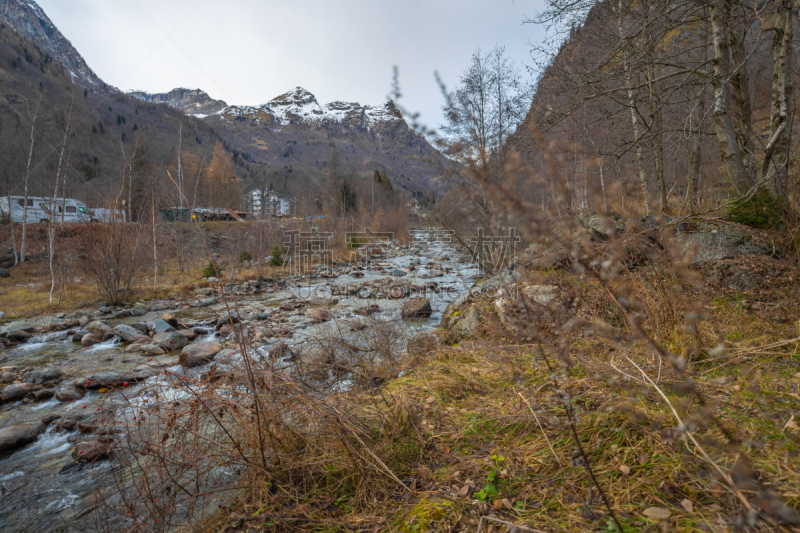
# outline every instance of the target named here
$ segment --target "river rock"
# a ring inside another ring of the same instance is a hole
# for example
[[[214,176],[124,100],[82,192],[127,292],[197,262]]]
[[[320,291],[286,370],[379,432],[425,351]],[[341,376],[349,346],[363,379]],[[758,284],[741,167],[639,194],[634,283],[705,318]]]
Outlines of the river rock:
[[[17,379],[17,375],[13,372],[4,372],[0,378],[0,380],[4,383],[11,383]]]
[[[210,287],[204,287],[193,290],[195,291],[193,292],[198,295],[205,296],[212,296],[214,293],[214,289]]]
[[[104,340],[113,336],[114,333],[111,327],[99,321],[93,321],[87,325],[87,329],[93,334],[97,337]]]
[[[226,312],[221,316],[217,322],[217,326],[219,327],[224,324],[235,324],[239,322],[240,318],[236,311],[232,311],[230,312]]]
[[[402,318],[422,318],[429,317],[432,313],[432,308],[430,303],[426,298],[416,297],[407,301],[402,310]]]
[[[143,381],[148,378],[151,374],[147,372],[126,373],[116,372],[106,372],[94,374],[85,378],[77,378],[75,381],[75,387],[81,387],[85,389],[97,389],[107,387],[118,387],[127,384],[137,383]]]
[[[153,344],[145,344],[140,346],[140,351],[145,354],[150,355],[162,355],[166,353],[164,349],[163,349],[157,345]]]
[[[155,334],[153,338],[154,343],[168,350],[177,350],[182,348],[188,344],[189,340],[182,334],[176,331],[169,331]]]
[[[87,316],[82,316],[79,320],[79,325],[81,328],[85,328],[90,322],[90,318]]]
[[[11,426],[0,430],[0,452],[11,451],[26,445],[36,440],[38,436],[46,431],[47,425],[40,421],[38,422],[27,423]]]
[[[39,369],[26,373],[23,377],[26,382],[37,383],[35,384],[44,385],[61,381],[65,376],[63,371],[54,367],[47,367],[49,368]]]
[[[33,390],[39,389],[42,387],[34,383],[19,383],[6,386],[2,391],[0,398],[4,402],[16,401],[24,398],[27,394]]]
[[[208,363],[221,349],[220,344],[210,343],[196,343],[185,347],[181,352],[179,361],[182,366],[189,368],[199,366]]]
[[[56,389],[50,388],[46,388],[33,392],[33,396],[36,401],[42,401],[51,399],[56,393]]]
[[[327,309],[323,308],[314,308],[306,311],[305,316],[312,319],[319,321],[325,321],[331,319],[331,313]]]
[[[130,326],[138,331],[143,335],[147,335],[148,331],[148,326],[146,323],[142,322],[138,322],[134,323],[131,323]]]
[[[169,313],[163,313],[161,319],[168,323],[171,327],[177,328],[179,324],[177,319],[172,315]]]
[[[178,330],[178,332],[189,340],[193,340],[197,338],[197,334],[194,330],[190,329],[180,329],[182,330]]]
[[[28,341],[32,337],[31,333],[21,330],[14,331],[8,332],[6,337],[9,341],[17,343],[23,343]]]
[[[124,341],[128,343],[133,343],[139,341],[143,336],[141,332],[137,329],[131,326],[126,325],[122,324],[119,324],[113,328],[113,332],[118,336]]]
[[[394,269],[389,272],[389,275],[398,277],[402,277],[408,275],[405,271],[397,269]]]
[[[4,326],[0,331],[0,337],[6,337],[9,332],[20,331],[24,331],[28,333],[32,333],[35,328],[31,325],[25,322],[19,321],[15,321]]]
[[[83,346],[92,346],[101,342],[102,342],[100,338],[92,333],[88,333],[83,336],[80,341]]]
[[[144,344],[140,342],[136,342],[136,343],[131,344],[125,348],[124,353],[138,353],[142,351]]]
[[[109,459],[111,455],[111,449],[110,445],[105,443],[100,440],[94,440],[90,441],[83,441],[76,444],[72,452],[73,457],[80,462],[95,462],[99,460]]]
[[[174,332],[175,330],[171,325],[162,319],[160,319],[155,322],[153,329],[154,333],[156,334],[170,332]]]
[[[56,400],[63,402],[67,402],[76,401],[82,399],[85,395],[85,390],[77,388],[73,386],[58,389],[55,394]]]
[[[82,339],[87,333],[88,332],[82,331],[77,331],[79,332],[75,332],[72,336],[72,342],[80,343]]]

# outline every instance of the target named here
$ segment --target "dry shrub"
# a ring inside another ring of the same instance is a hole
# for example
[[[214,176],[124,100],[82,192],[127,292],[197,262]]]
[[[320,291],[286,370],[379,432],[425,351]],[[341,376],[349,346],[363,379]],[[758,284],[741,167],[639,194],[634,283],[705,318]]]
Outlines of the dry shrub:
[[[133,284],[143,272],[149,262],[144,247],[148,236],[142,234],[143,229],[140,225],[117,222],[91,224],[85,231],[80,246],[83,260],[82,269],[93,282],[99,294],[111,305],[117,305],[123,301],[131,289]]]

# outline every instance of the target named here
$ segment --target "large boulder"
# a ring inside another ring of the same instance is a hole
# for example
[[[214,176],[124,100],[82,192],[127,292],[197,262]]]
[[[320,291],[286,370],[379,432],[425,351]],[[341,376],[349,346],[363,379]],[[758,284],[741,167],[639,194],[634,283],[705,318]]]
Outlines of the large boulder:
[[[41,388],[41,386],[34,383],[19,383],[6,386],[0,394],[0,398],[4,402],[9,402],[23,399],[27,394],[33,390]]]
[[[196,343],[185,347],[182,351],[180,355],[179,361],[182,366],[189,368],[203,365],[211,361],[214,357],[221,349],[220,344],[210,343]]]
[[[474,336],[480,324],[480,313],[478,309],[474,307],[470,307],[461,312],[455,325],[455,328],[458,333],[464,337]]]
[[[675,240],[683,253],[693,256],[693,262],[697,265],[716,262],[724,259],[733,258],[744,255],[773,255],[776,250],[772,244],[757,239],[745,228],[717,221],[691,220],[682,224],[675,236]]]
[[[424,318],[429,317],[432,313],[432,308],[430,303],[426,298],[420,297],[415,297],[406,302],[402,310],[402,318]]]
[[[34,332],[35,327],[25,322],[16,321],[5,325],[0,330],[0,337],[6,337],[9,332],[18,331],[24,331],[28,333]]]
[[[0,429],[0,452],[5,452],[14,450],[33,442],[38,438],[38,436],[46,431],[47,425],[40,421],[28,423],[20,424]]]
[[[154,343],[168,350],[177,350],[182,348],[188,344],[189,340],[182,334],[176,331],[170,331],[168,332],[156,333],[153,338]]]
[[[124,341],[130,344],[138,341],[144,337],[142,333],[137,329],[131,326],[120,324],[113,328],[113,332],[118,336]]]
[[[34,370],[30,372],[24,373],[24,381],[41,385],[45,385],[61,381],[65,376],[63,371],[54,367],[46,367],[48,368]]]

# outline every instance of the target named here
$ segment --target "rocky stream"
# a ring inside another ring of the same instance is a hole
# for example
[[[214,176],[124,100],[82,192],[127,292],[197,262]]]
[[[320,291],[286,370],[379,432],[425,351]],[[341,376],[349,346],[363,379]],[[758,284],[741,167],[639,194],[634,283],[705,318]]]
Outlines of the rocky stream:
[[[448,305],[472,286],[480,272],[445,243],[435,241],[433,232],[420,232],[411,244],[400,246],[390,243],[365,248],[360,255],[369,259],[316,267],[308,273],[225,284],[227,311],[218,282],[196,286],[194,294],[170,300],[142,302],[4,324],[0,332],[5,347],[0,353],[0,379],[2,383],[0,417],[0,531],[74,531],[89,527],[81,522],[96,508],[94,495],[117,466],[108,441],[113,437],[97,429],[112,415],[137,401],[169,401],[171,376],[181,376],[202,386],[205,369],[212,364],[218,366],[243,364],[240,349],[231,326],[236,325],[258,353],[289,362],[292,349],[340,322],[368,328],[363,316],[399,325],[406,339],[438,325]],[[106,524],[108,531],[125,527],[122,522]],[[162,387],[157,399],[152,396],[154,383]],[[112,439],[126,439],[119,432]]]

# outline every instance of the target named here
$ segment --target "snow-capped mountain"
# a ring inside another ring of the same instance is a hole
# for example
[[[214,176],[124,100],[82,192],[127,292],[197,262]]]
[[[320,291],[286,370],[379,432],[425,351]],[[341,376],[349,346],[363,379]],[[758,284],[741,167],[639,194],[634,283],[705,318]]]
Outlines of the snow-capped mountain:
[[[212,99],[208,94],[199,89],[177,88],[167,93],[150,93],[143,91],[129,91],[128,94],[138,99],[146,102],[166,104],[174,108],[180,109],[188,114],[205,116],[211,114],[216,113],[229,105],[225,101]]]
[[[199,118],[204,118],[213,115],[223,120],[249,120],[258,123],[262,122],[278,128],[285,125],[298,123],[317,124],[328,122],[343,123],[362,129],[369,129],[379,124],[396,122],[403,119],[391,101],[379,106],[373,106],[337,101],[322,106],[312,93],[301,87],[296,88],[277,97],[262,105],[254,106],[227,105],[224,101],[214,100],[202,90],[176,89],[168,93],[154,94],[141,91],[132,91],[127,94],[148,102],[163,103]]]
[[[88,84],[103,86],[103,82],[87,64],[80,54],[58,29],[35,1],[31,0],[0,0],[0,17],[9,23],[18,33],[36,43],[42,50],[64,66],[72,76],[73,80],[84,85]]]

